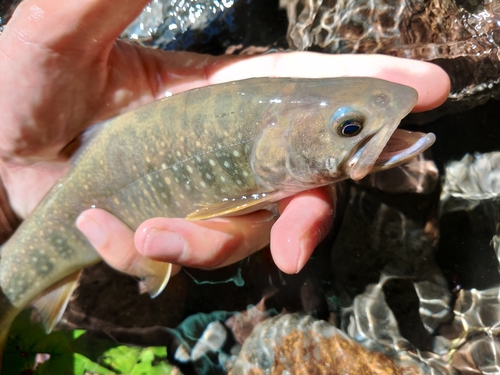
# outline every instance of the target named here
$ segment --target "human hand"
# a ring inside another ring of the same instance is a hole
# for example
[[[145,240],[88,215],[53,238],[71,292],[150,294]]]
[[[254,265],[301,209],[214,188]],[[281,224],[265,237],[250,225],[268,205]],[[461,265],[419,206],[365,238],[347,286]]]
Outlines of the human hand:
[[[144,48],[132,43],[116,41],[117,36],[135,18],[147,1],[123,2],[118,12],[114,3],[96,0],[76,2],[55,2],[48,0],[24,0],[0,37],[0,71],[9,73],[1,75],[0,96],[0,173],[14,211],[22,217],[26,217],[47,191],[70,166],[68,157],[77,136],[90,125],[166,95],[205,85],[257,76],[290,76],[313,77],[340,76],[373,76],[412,86],[419,91],[419,101],[415,109],[421,111],[436,107],[446,98],[449,88],[449,79],[442,70],[431,64],[382,56],[353,55],[337,56],[308,53],[272,54],[254,57],[215,57],[184,53],[171,53]],[[221,218],[198,222],[187,222],[182,219],[151,219],[142,224],[135,233],[108,213],[98,210],[85,211],[78,220],[78,226],[87,236],[108,263],[120,270],[133,272],[131,266],[143,256],[195,267],[219,267],[239,260],[264,246],[270,240],[274,261],[286,273],[298,272],[328,229],[333,217],[332,205],[324,189],[315,189],[280,203],[281,216],[278,220],[263,211],[236,218]],[[161,240],[167,233],[171,240],[167,242]]]
[[[187,222],[182,219],[153,218],[143,223],[135,233],[104,211],[93,210],[83,213],[78,221],[79,228],[88,235],[106,261],[116,268],[133,273],[133,265],[143,256],[192,267],[218,267],[230,264],[247,256],[266,245],[269,240],[274,261],[281,270],[288,273],[296,273],[304,266],[316,246],[329,230],[334,214],[331,198],[324,189],[313,189],[279,203],[280,217],[264,220],[261,213],[232,218],[222,218],[199,222]],[[421,111],[433,108],[443,102],[448,94],[449,82],[444,72],[435,65],[383,56],[337,56],[306,53],[291,53],[261,56],[241,61],[236,60],[213,72],[207,70],[207,79],[211,84],[254,76],[300,76],[304,77],[351,76],[373,76],[412,86],[419,92],[419,100],[414,111]],[[107,226],[106,235],[102,230],[97,233],[98,242],[93,242],[94,228],[86,225],[94,220],[102,227]],[[315,70],[309,74],[303,74],[307,66],[314,66]]]

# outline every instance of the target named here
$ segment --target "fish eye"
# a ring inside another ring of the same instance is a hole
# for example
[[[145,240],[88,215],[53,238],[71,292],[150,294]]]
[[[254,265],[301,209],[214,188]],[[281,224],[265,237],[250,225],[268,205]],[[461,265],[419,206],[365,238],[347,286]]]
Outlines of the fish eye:
[[[347,120],[340,126],[339,131],[342,135],[350,137],[355,135],[359,133],[359,132],[362,128],[362,124],[358,121],[354,120]]]
[[[365,116],[359,112],[351,108],[347,107],[342,107],[337,110],[332,117],[332,121],[331,121],[333,129],[338,135],[345,137],[351,137],[357,135],[362,130],[365,120]]]

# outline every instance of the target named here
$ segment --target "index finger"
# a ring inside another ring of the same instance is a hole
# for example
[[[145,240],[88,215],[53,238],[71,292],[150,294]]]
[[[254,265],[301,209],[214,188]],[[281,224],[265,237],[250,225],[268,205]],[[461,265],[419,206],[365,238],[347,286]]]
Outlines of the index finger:
[[[450,80],[446,72],[437,65],[425,62],[382,55],[333,55],[309,52],[295,52],[291,53],[278,53],[243,59],[221,68],[218,64],[212,66],[208,71],[209,83],[217,83],[246,78],[271,76],[286,77],[320,78],[324,77],[359,76],[374,77],[413,87],[419,94],[418,101],[413,111],[418,112],[429,110],[437,107],[445,101],[450,91]]]

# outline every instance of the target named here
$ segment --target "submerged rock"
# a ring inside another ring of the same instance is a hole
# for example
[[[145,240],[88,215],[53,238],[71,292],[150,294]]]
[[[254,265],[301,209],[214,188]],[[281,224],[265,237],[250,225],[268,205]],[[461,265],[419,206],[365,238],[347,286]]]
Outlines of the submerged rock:
[[[466,154],[461,160],[452,162],[446,166],[440,207],[442,227],[454,226],[453,238],[443,237],[443,246],[454,246],[453,250],[459,260],[464,257],[473,259],[466,261],[469,267],[455,267],[457,283],[460,290],[454,308],[454,318],[450,326],[443,329],[443,335],[448,339],[447,346],[451,365],[462,373],[471,374],[500,374],[500,274],[498,269],[500,262],[500,152]]]
[[[455,317],[453,324],[456,335],[455,339],[451,341],[450,350],[450,361],[454,368],[464,373],[489,374],[500,374],[500,287],[496,287],[485,290],[462,290],[454,308]]]
[[[337,238],[332,249],[333,287],[330,291],[330,299],[341,305],[340,328],[352,338],[368,349],[380,352],[402,363],[414,363],[422,374],[455,374],[454,370],[446,361],[440,340],[435,335],[437,329],[451,318],[452,297],[446,280],[434,259],[435,237],[432,221],[433,204],[429,196],[410,194],[383,194],[353,186],[351,190],[351,197]]]
[[[233,375],[282,374],[326,374],[333,375],[340,374],[395,375],[416,375],[421,374],[415,365],[408,363],[404,365],[380,353],[370,351],[356,343],[341,331],[325,321],[315,319],[310,316],[297,314],[285,314],[267,320],[257,325],[245,343],[229,374]]]

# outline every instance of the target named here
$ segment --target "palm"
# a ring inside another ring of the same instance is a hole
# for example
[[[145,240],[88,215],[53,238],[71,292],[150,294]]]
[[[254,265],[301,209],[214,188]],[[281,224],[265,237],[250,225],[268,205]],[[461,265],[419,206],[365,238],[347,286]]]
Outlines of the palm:
[[[68,153],[61,151],[85,129],[92,124],[144,103],[154,100],[157,87],[151,87],[151,83],[156,83],[155,54],[148,53],[138,46],[126,43],[116,43],[109,52],[94,52],[89,50],[73,51],[62,50],[54,53],[49,64],[38,56],[38,50],[27,56],[32,61],[25,61],[19,66],[18,59],[1,58],[2,71],[17,71],[9,78],[10,82],[5,85],[0,103],[0,111],[6,118],[1,118],[0,122],[5,125],[14,122],[22,127],[14,132],[6,126],[2,130],[5,137],[10,137],[1,151],[5,161],[2,176],[13,207],[18,215],[25,217],[69,166]],[[19,52],[2,49],[5,57]],[[14,94],[7,92],[8,87],[18,87]],[[71,54],[80,58],[75,59]]]

